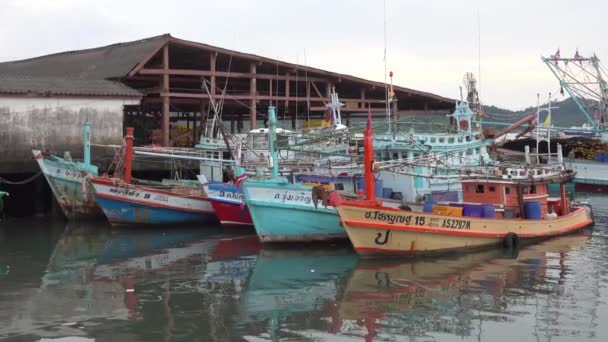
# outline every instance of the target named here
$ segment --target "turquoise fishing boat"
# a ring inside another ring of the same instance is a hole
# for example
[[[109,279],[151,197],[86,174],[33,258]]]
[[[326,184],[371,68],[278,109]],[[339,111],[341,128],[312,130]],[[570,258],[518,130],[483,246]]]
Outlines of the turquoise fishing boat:
[[[77,162],[72,160],[69,152],[65,152],[64,158],[50,155],[39,150],[31,150],[52,191],[64,214],[68,219],[101,217],[102,213],[95,200],[94,192],[88,184],[87,179],[98,174],[97,166],[91,165],[90,148],[90,135],[91,123],[85,123],[83,129],[84,151],[84,158],[83,162]]]
[[[338,239],[346,237],[344,229],[340,225],[336,210],[332,207],[325,207],[322,203],[318,203],[317,198],[313,194],[314,187],[310,185],[290,183],[287,178],[278,176],[278,153],[275,147],[276,139],[276,122],[275,108],[270,105],[268,114],[270,127],[269,138],[269,150],[271,157],[271,179],[252,179],[243,183],[243,190],[246,204],[249,209],[257,234],[262,242],[302,242]]]

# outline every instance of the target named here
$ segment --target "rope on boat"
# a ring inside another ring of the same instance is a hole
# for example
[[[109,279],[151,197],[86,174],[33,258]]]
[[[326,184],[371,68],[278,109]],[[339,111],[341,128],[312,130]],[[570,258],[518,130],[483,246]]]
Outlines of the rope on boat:
[[[32,182],[39,178],[42,174],[42,171],[39,171],[39,172],[29,178],[26,179],[21,181],[11,181],[6,179],[2,177],[0,177],[0,184],[5,183],[3,184],[14,185],[24,185]]]

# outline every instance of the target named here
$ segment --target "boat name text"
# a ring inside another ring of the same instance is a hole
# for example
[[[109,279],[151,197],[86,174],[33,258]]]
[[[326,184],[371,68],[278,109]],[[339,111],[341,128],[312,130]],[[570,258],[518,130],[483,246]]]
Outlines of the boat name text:
[[[441,218],[421,216],[411,215],[390,214],[382,211],[369,211],[364,214],[365,219],[381,221],[392,225],[397,224],[424,226],[436,228],[443,228],[465,230],[471,229],[471,221],[459,219]]]

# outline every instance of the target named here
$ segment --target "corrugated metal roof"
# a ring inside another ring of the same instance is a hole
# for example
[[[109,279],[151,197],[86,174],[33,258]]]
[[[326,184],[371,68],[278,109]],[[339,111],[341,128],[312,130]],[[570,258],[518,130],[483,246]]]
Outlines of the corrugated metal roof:
[[[143,96],[140,92],[116,81],[106,80],[75,79],[56,77],[33,77],[25,76],[17,77],[0,75],[0,93],[11,94],[25,94],[60,95],[83,95],[106,96]]]

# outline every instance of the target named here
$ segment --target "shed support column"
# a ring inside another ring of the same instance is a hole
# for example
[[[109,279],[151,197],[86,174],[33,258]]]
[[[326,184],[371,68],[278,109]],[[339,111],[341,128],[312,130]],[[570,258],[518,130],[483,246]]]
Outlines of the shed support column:
[[[306,81],[306,95],[307,113],[307,119],[309,119],[310,105],[310,101],[311,85],[309,80],[307,83]]]
[[[200,126],[201,134],[204,134],[205,132],[207,117],[207,111],[206,109],[204,100],[201,100],[200,103]]]
[[[257,125],[256,124],[257,117],[256,116],[257,108],[256,103],[257,85],[257,81],[255,76],[256,72],[256,64],[251,62],[250,67],[250,73],[253,74],[250,80],[250,98],[251,96],[250,103],[250,128],[255,129]]]
[[[391,109],[393,117],[394,129],[395,132],[397,132],[399,127],[398,126],[398,102],[399,101],[395,100],[391,102]]]
[[[193,123],[192,130],[192,140],[194,144],[196,144],[198,140],[197,137],[198,136],[197,123],[198,119],[197,118],[197,113],[198,112],[194,111],[190,114],[192,114],[192,125]]]
[[[288,98],[290,97],[290,86],[289,73],[286,73],[285,88],[285,93],[286,99],[284,104],[285,106],[285,114],[288,115],[289,113],[289,102]],[[292,130],[296,130],[295,112],[291,114],[291,122]]]
[[[169,57],[168,42],[163,48],[163,67],[164,73],[162,77],[161,91],[162,105],[162,146],[169,146],[170,142],[170,108],[169,85]]]
[[[366,96],[366,93],[365,88],[361,88],[360,91],[360,97],[362,101],[359,104],[358,108],[366,108],[366,104],[364,100],[365,100]]]
[[[210,93],[211,99],[210,103],[215,103],[216,87],[216,75],[215,77],[216,69],[216,61],[217,53],[211,53],[210,56],[210,69],[211,73],[210,80],[211,86]]]

